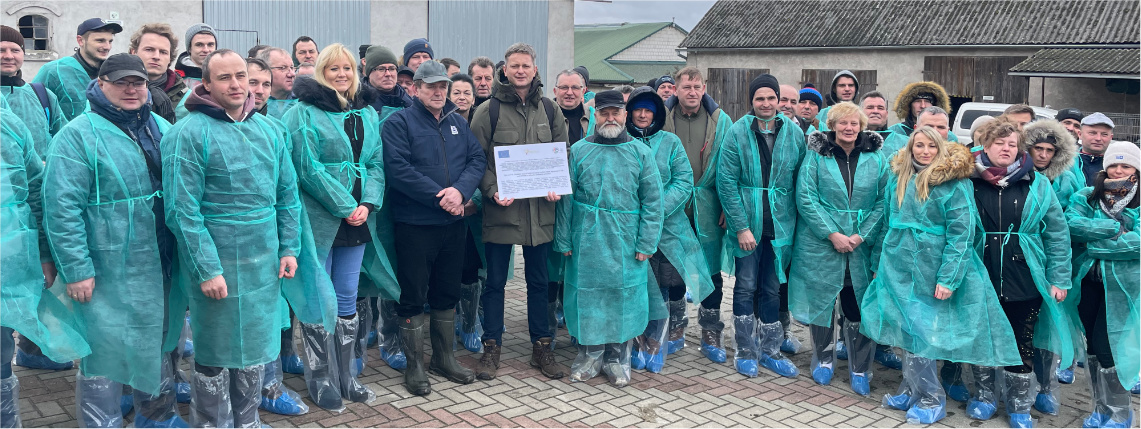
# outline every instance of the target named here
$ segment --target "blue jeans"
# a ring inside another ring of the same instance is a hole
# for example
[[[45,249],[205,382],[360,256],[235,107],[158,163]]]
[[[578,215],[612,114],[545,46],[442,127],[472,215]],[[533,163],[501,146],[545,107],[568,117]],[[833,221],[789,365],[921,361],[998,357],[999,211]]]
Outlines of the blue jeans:
[[[733,291],[733,316],[741,316],[755,314],[764,324],[779,322],[779,284],[775,267],[775,254],[770,240],[760,239],[754,252],[746,257],[735,258],[736,266],[736,281]]]
[[[351,247],[332,247],[325,263],[325,268],[332,281],[336,295],[338,316],[351,316],[357,313],[356,304],[360,273],[365,248],[365,244]]]
[[[501,345],[504,319],[505,295],[504,291],[507,277],[507,271],[513,247],[509,244],[485,243],[485,255],[487,263],[487,279],[481,299],[483,310],[484,340],[494,340]],[[525,275],[527,287],[527,310],[530,341],[533,343],[544,337],[553,337],[547,314],[548,296],[548,281],[547,258],[552,244],[549,242],[534,246],[522,246],[525,263]]]

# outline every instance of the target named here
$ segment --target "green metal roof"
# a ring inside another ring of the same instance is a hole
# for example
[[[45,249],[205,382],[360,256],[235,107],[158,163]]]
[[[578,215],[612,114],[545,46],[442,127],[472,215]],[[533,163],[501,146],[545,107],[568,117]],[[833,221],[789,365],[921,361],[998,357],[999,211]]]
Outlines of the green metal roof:
[[[650,79],[671,73],[684,66],[685,61],[679,57],[678,62],[610,62],[608,59],[648,37],[674,24],[669,21],[659,23],[638,23],[581,25],[575,26],[575,64],[585,66],[589,71],[591,83],[639,84],[644,83]]]

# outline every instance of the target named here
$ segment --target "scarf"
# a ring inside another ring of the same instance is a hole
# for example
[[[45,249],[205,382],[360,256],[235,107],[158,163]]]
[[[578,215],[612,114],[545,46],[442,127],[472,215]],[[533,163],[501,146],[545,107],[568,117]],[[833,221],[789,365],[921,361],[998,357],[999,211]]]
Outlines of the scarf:
[[[1130,175],[1129,177],[1118,179],[1105,179],[1104,184],[1104,192],[1100,204],[1101,210],[1111,217],[1120,221],[1122,212],[1134,198],[1138,190],[1138,175]]]
[[[1022,156],[1009,166],[1005,168],[999,167],[995,167],[985,152],[979,151],[976,160],[976,174],[980,177],[993,185],[1004,188],[1010,184],[1025,177],[1033,168],[1033,164],[1030,159],[1028,153],[1023,153]]]
[[[923,171],[925,169],[930,165],[925,165],[919,164],[913,157],[912,159],[912,163],[914,170],[916,174]]]

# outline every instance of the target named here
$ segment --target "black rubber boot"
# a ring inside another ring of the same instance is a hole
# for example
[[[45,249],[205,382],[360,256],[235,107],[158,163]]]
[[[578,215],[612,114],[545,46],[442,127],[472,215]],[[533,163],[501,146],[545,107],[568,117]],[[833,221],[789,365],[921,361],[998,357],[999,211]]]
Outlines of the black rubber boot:
[[[454,324],[455,309],[446,310],[431,310],[431,326],[430,333],[432,349],[432,357],[429,369],[434,373],[444,377],[453,382],[463,384],[469,384],[474,382],[475,378],[474,372],[462,366],[456,361],[453,346],[455,339]]]
[[[397,318],[400,329],[400,337],[402,349],[407,359],[407,366],[404,372],[404,384],[409,393],[420,396],[425,396],[431,393],[431,387],[423,363],[423,345],[422,341],[424,329],[428,318],[428,314],[419,314],[410,318]],[[452,347],[449,342],[448,348]]]

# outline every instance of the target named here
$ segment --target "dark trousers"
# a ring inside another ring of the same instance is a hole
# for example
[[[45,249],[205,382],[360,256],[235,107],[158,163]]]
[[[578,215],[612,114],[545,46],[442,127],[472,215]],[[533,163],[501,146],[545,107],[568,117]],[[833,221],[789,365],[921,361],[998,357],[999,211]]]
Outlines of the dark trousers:
[[[707,309],[720,309],[723,298],[723,278],[721,273],[718,268],[717,271],[712,276],[713,286],[714,286],[713,290],[705,299],[701,301],[701,306]],[[711,270],[715,269],[712,266]]]
[[[1006,301],[1000,303],[1013,329],[1022,364],[1022,365],[1005,367],[1006,371],[1021,374],[1028,374],[1033,372],[1033,362],[1038,350],[1033,346],[1034,329],[1039,317],[1039,313],[1043,302],[1042,297],[1036,299],[1021,301]]]
[[[649,260],[652,271],[662,292],[664,301],[677,301],[683,299],[686,291],[684,280],[679,272],[664,254],[659,250]]]
[[[472,284],[478,282],[479,278],[479,270],[483,268],[474,237],[470,230],[465,228],[466,237],[465,242],[465,250],[463,267],[461,281],[464,284]]]
[[[529,336],[532,343],[544,337],[554,337],[547,315],[548,291],[548,281],[547,260],[552,244],[549,242],[534,246],[522,246],[524,259],[525,277],[527,288],[527,309]],[[504,320],[505,290],[509,261],[513,247],[509,244],[485,243],[485,257],[487,261],[487,279],[481,300],[484,313],[484,331],[483,340],[494,340],[501,346]]]
[[[1087,346],[1087,355],[1096,356],[1101,367],[1106,368],[1114,367],[1115,365],[1109,342],[1107,327],[1105,295],[1105,289],[1100,273],[1099,261],[1095,261],[1094,266],[1081,282],[1081,299],[1078,305],[1079,318],[1086,332]]]
[[[850,271],[846,269],[844,283],[839,295],[839,299],[841,306],[841,312],[842,318],[852,322],[859,322],[862,320],[858,301],[854,293],[854,286],[851,278]]]
[[[759,320],[766,324],[779,322],[779,283],[775,269],[775,253],[770,239],[761,238],[758,242],[755,251],[751,254],[742,258],[736,258],[736,281],[734,289],[733,315],[739,316],[755,314]]]
[[[447,225],[435,225],[431,226],[396,223],[394,239],[396,251],[396,265],[397,279],[401,289],[400,299],[396,306],[397,316],[407,318],[424,313],[425,302],[434,310],[446,310],[454,308],[460,296],[460,281],[464,262],[466,225],[462,222],[454,222]]]

